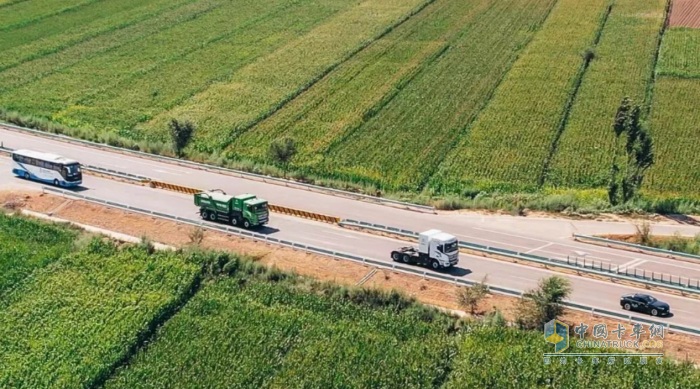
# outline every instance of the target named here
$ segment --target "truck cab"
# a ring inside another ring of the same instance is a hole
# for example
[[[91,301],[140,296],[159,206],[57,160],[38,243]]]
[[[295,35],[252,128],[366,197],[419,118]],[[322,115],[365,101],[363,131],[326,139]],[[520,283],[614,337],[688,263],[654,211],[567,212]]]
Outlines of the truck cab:
[[[418,247],[403,247],[396,250],[392,251],[391,256],[394,261],[401,262],[408,264],[415,264],[429,267],[436,270],[453,267],[458,263],[459,259],[458,241],[455,236],[438,230],[429,230],[419,234],[419,241]]]
[[[458,262],[459,251],[458,250],[458,242],[455,236],[441,231],[433,229],[424,232],[419,235],[419,253],[426,253],[429,258],[437,261],[440,267],[445,268],[453,266]]]

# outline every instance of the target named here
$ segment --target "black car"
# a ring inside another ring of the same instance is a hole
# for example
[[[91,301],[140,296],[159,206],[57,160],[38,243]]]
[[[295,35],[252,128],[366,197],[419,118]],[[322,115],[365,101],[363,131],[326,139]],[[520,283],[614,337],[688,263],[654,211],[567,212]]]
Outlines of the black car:
[[[670,308],[669,304],[658,300],[652,296],[644,294],[629,294],[621,296],[620,303],[623,309],[644,312],[656,316],[664,316],[670,314]]]

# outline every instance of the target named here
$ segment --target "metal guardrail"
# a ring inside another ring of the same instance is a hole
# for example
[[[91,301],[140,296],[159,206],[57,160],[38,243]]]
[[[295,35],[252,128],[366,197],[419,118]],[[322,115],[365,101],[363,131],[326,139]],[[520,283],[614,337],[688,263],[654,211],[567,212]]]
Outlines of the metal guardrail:
[[[71,197],[136,213],[149,215],[176,222],[204,228],[224,233],[253,239],[259,241],[288,247],[335,258],[375,266],[380,268],[417,276],[438,281],[448,282],[461,286],[473,286],[478,282],[434,272],[419,268],[403,266],[395,263],[389,263],[342,252],[315,247],[296,242],[288,241],[249,231],[197,220],[188,219],[107,201],[52,187],[42,187],[43,190],[67,197]],[[562,304],[569,308],[618,319],[662,325],[669,329],[693,335],[700,335],[700,328],[690,327],[655,321],[646,318],[624,314],[608,310],[567,301]],[[495,285],[487,284],[490,292],[517,297],[522,297],[524,292]]]
[[[596,262],[582,262],[576,257],[573,261],[569,258],[565,261],[494,247],[460,241],[458,247],[493,255],[498,255],[524,261],[562,268],[578,272],[613,278],[620,280],[639,283],[649,286],[659,287],[697,295],[700,295],[700,280],[692,280],[687,277],[683,283],[683,277],[675,276],[678,282],[674,282],[674,276],[668,274],[668,279],[662,274],[657,274],[653,272],[646,272],[640,273],[635,269],[633,274],[627,271],[621,272],[619,268],[606,268],[600,262],[596,268]],[[343,220],[338,224],[370,229],[382,232],[395,234],[415,238],[420,234],[416,232],[375,224],[352,220]]]
[[[700,256],[696,255],[668,250],[621,241],[599,237],[578,234],[574,234],[573,236],[575,240],[586,240],[603,243],[610,245],[615,245],[633,248],[641,251],[645,251],[663,254],[667,256],[679,257],[691,259],[700,261]]]
[[[3,122],[0,122],[0,125],[18,131],[25,132],[41,136],[87,145],[94,147],[109,149],[173,163],[194,167],[207,170],[213,170],[240,176],[244,178],[249,178],[282,185],[287,186],[295,186],[310,190],[335,194],[383,204],[389,204],[404,207],[404,208],[435,213],[435,207],[417,204],[384,198],[311,184],[303,183],[285,179],[253,173],[196,162],[163,156],[155,154],[132,150],[95,142],[78,139],[61,134],[56,134],[23,127]]]

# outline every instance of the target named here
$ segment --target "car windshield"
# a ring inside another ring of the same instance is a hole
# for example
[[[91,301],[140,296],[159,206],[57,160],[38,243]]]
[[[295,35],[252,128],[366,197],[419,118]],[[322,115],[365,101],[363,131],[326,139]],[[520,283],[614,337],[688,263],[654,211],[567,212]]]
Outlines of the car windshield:
[[[647,296],[646,298],[649,303],[653,303],[657,301],[657,299],[655,299],[655,298],[651,296]]]

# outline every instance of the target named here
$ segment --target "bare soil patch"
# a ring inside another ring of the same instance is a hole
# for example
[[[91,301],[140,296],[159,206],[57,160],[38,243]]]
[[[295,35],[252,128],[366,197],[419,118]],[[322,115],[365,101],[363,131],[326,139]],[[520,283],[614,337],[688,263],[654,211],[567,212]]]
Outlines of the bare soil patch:
[[[670,14],[669,23],[670,27],[683,27],[700,28],[700,1],[696,0],[673,0]]]
[[[194,227],[153,217],[128,212],[82,201],[68,201],[64,198],[36,192],[0,192],[0,205],[12,202],[15,206],[41,213],[53,212],[53,216],[72,221],[134,236],[147,236],[154,241],[179,247],[190,245],[190,235]],[[295,273],[347,285],[355,285],[372,271],[373,267],[268,244],[207,230],[200,245],[205,248],[233,251],[253,258],[262,263]],[[380,269],[364,283],[363,287],[400,291],[424,303],[451,310],[460,310],[457,299],[458,286],[447,282],[425,279],[419,276]],[[666,333],[663,352],[676,358],[700,363],[700,337],[676,333]],[[483,315],[498,309],[509,322],[515,320],[518,298],[494,294],[486,297],[479,306],[477,315]],[[620,322],[631,332],[631,324],[623,321],[594,316],[584,312],[569,310],[560,318],[572,327],[582,322],[590,325],[605,322],[610,330]],[[637,351],[660,352],[655,349]],[[648,332],[641,339],[648,339]]]

